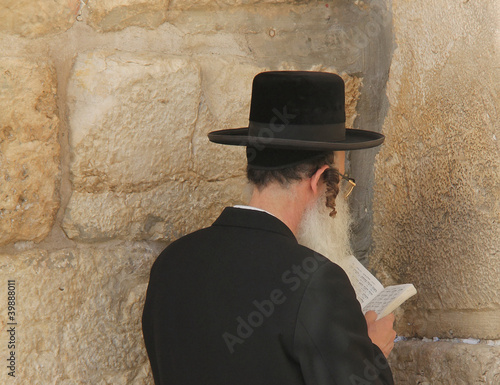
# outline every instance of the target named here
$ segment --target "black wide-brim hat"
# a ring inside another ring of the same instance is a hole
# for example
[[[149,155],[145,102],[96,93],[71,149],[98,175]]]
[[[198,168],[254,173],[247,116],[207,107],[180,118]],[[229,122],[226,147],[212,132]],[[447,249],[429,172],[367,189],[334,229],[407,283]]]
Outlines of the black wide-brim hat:
[[[341,77],[333,73],[304,71],[271,71],[261,73],[254,77],[248,127],[213,131],[208,134],[209,140],[220,144],[244,146],[268,152],[272,149],[310,151],[317,152],[365,149],[380,145],[385,140],[383,135],[373,131],[345,128],[345,99],[344,82]]]

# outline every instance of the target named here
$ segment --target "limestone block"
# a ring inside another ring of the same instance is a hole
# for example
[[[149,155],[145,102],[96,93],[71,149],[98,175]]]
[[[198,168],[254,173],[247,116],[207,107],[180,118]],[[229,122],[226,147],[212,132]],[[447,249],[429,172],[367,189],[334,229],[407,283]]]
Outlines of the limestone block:
[[[249,118],[252,83],[255,75],[265,70],[252,64],[237,58],[223,58],[217,59],[207,58],[200,60],[203,81],[202,86],[203,97],[193,141],[194,170],[209,180],[222,180],[232,176],[243,175],[246,164],[246,156],[245,147],[237,146],[225,146],[209,142],[207,138],[208,131],[230,128],[247,127]]]
[[[267,7],[264,11],[247,14],[246,21],[242,20],[240,28],[248,31],[247,39],[249,47],[253,55],[267,65],[280,65],[285,58],[289,58],[297,63],[323,63],[353,73],[363,73],[369,71],[371,66],[377,67],[380,63],[377,57],[370,58],[366,57],[370,43],[377,44],[380,32],[385,26],[385,22],[378,17],[370,18],[379,13],[374,9],[368,8],[362,11],[344,1],[332,2],[317,2],[313,4],[295,4]],[[376,28],[372,31],[366,31],[368,24]],[[353,12],[351,8],[355,8],[357,12]]]
[[[54,251],[32,250],[15,255],[0,255],[0,276],[2,281],[15,280],[17,297],[16,306],[16,333],[17,341],[15,349],[17,374],[13,384],[72,384],[76,383],[109,384],[152,384],[152,379],[141,333],[141,316],[151,265],[159,251],[143,244],[129,243],[105,247],[92,247]],[[0,337],[2,352],[6,353],[7,333],[3,332]],[[0,328],[7,331],[5,313],[0,314]]]
[[[223,156],[211,160],[202,147],[209,143],[205,133],[213,127],[206,126],[207,109],[199,106],[202,98],[199,67],[195,62],[178,57],[172,57],[118,53],[91,52],[79,56],[75,64],[68,91],[70,115],[70,140],[72,155],[71,173],[74,190],[66,210],[63,227],[70,238],[86,240],[119,238],[128,239],[152,239],[171,240],[210,223],[225,205],[242,201],[243,180],[241,170],[233,171],[233,162]],[[216,80],[208,76],[206,92],[215,110],[220,109],[220,119],[235,123],[230,111],[214,105],[228,103],[228,99],[218,101]],[[200,162],[212,162],[202,167],[229,170],[218,182],[211,182],[218,178],[200,177],[193,171],[193,152],[196,145],[198,153],[198,168],[203,172]],[[230,91],[227,84],[224,89]]]
[[[493,303],[492,309],[487,308],[483,309],[458,309],[460,310],[446,309],[440,310],[434,309],[428,310],[418,307],[418,300],[413,300],[408,306],[404,306],[405,310],[402,317],[398,320],[396,329],[400,335],[414,336],[415,335],[432,336],[449,339],[456,337],[464,338],[466,336],[472,338],[497,339],[499,335],[500,321],[500,309],[495,309]],[[497,290],[493,286],[492,291]]]
[[[231,48],[231,54],[236,54],[235,42],[244,55],[254,57],[259,66],[276,69],[285,61],[291,61],[302,65],[302,70],[314,64],[321,63],[341,69],[351,73],[362,73],[378,63],[378,56],[363,57],[363,52],[373,40],[378,38],[380,30],[385,28],[386,22],[377,17],[370,19],[372,13],[378,15],[378,11],[346,12],[347,5],[345,1],[338,1],[333,3],[317,2],[313,4],[291,3],[276,5],[259,4],[258,6],[224,7],[212,3],[217,9],[211,10],[208,18],[205,8],[186,11],[173,10],[174,2],[169,9],[167,21],[184,33],[186,43],[194,49],[205,52],[209,50],[219,54]],[[359,30],[363,37],[363,44],[357,44],[357,35],[353,33],[344,33],[345,29]],[[375,32],[361,32],[367,24],[377,26]],[[194,3],[185,4],[188,8]],[[203,45],[207,40],[209,47]],[[234,42],[230,40],[232,35]]]
[[[60,177],[58,132],[59,124],[56,101],[56,76],[53,68],[48,61],[35,62],[27,59],[2,57],[0,61],[0,134],[0,245],[23,240],[41,241],[51,230],[59,204],[57,189]]]
[[[0,3],[0,31],[5,33],[16,34],[27,37],[36,37],[59,32],[63,32],[70,28],[76,20],[76,18],[80,5],[80,0],[60,0],[42,1],[20,0],[2,0]]]
[[[88,4],[88,23],[99,31],[118,31],[130,26],[138,26],[152,29],[157,27],[165,21],[169,0],[90,0]]]
[[[245,127],[248,123],[253,78],[259,73],[267,69],[259,67],[241,59],[235,58],[206,59],[200,59],[203,79],[203,92],[207,105],[214,116],[219,119],[224,126],[220,128]]]
[[[200,55],[223,56],[235,56],[246,57],[250,53],[244,36],[224,31],[206,31],[208,32],[194,34],[189,31],[183,35],[183,50],[188,53],[195,52]]]
[[[354,122],[358,114],[356,109],[361,93],[360,89],[362,86],[362,77],[354,75],[350,75],[343,73],[339,75],[341,75],[345,83],[345,98],[346,128],[354,128]],[[330,72],[336,72],[335,70]]]
[[[208,140],[207,136],[208,132],[222,128],[226,128],[224,123],[215,117],[209,109],[203,97],[202,99],[196,129],[193,139],[194,169],[201,177],[211,181],[223,180],[244,175],[246,166],[246,147],[240,146],[230,146],[213,143]],[[240,127],[246,127],[246,123]]]
[[[396,384],[418,384],[427,385],[438,384],[445,385],[496,384],[500,383],[500,346],[489,346],[485,344],[472,345],[463,343],[439,342],[405,341],[396,343],[394,349],[389,356],[389,360]]]
[[[245,179],[241,177],[233,177],[224,181],[214,182],[204,182],[193,178],[169,182],[144,192],[121,193],[117,192],[90,193],[86,192],[74,192],[72,196],[64,218],[63,227],[67,235],[73,239],[88,241],[118,238],[125,239],[145,239],[171,241],[200,228],[211,224],[225,206],[244,203],[244,193]]]
[[[461,323],[461,314],[468,314],[468,326],[488,313],[488,319],[498,321],[492,326],[476,321],[475,338],[500,338],[498,315],[500,308],[500,261],[498,254],[500,247],[500,163],[498,138],[500,75],[490,54],[495,51],[495,36],[490,32],[496,28],[495,2],[473,3],[438,2],[427,0],[422,2],[395,1],[393,6],[397,48],[394,54],[387,91],[390,107],[383,130],[386,140],[377,158],[374,206],[374,238],[376,247],[373,256],[373,266],[387,282],[413,282],[419,292],[418,297],[406,307],[409,311],[401,321],[401,325],[414,324],[413,335],[426,336],[446,336]]]
[[[169,10],[178,11],[183,11],[197,9],[210,9],[232,7],[244,5],[265,4],[276,4],[287,3],[287,0],[224,0],[220,1],[206,0],[170,0]]]
[[[101,193],[106,191],[137,192],[151,189],[175,176],[186,174],[192,161],[191,140],[195,127],[200,99],[200,74],[197,64],[184,58],[119,52],[111,53],[96,51],[79,55],[74,66],[68,89],[70,130],[69,134],[72,156],[71,173],[75,191]]]

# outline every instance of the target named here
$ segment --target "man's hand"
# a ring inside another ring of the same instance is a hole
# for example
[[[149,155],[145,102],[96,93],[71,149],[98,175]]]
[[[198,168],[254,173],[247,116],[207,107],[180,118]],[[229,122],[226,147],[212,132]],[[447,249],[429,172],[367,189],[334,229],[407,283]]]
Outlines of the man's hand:
[[[395,320],[395,316],[393,313],[386,316],[377,321],[377,314],[373,311],[368,311],[365,315],[366,320],[368,328],[368,334],[373,343],[378,346],[387,359],[394,346],[394,340],[396,337],[396,333],[393,326]]]

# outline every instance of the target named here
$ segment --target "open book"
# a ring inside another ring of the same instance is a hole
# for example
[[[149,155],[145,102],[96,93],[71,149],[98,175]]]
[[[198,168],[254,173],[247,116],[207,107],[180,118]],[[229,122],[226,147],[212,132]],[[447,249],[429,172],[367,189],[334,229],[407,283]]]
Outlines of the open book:
[[[385,287],[353,256],[350,256],[342,266],[349,278],[355,290],[358,301],[360,302],[363,313],[373,310],[378,314],[378,320],[391,313],[405,301],[417,293],[413,284],[403,284]]]

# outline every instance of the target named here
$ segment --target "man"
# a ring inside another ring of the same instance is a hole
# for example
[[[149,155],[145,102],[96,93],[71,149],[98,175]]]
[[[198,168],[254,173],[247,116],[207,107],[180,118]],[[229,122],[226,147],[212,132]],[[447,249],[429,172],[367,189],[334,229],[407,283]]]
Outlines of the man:
[[[249,127],[211,132],[208,138],[216,143],[247,146],[248,178],[254,187],[249,206],[227,207],[213,225],[183,237],[168,246],[153,264],[143,316],[143,333],[156,385],[249,384],[291,385],[308,384],[394,384],[386,358],[392,348],[395,335],[392,315],[377,321],[374,312],[363,315],[348,278],[341,268],[317,252],[298,243],[296,237],[299,233],[306,239],[316,239],[324,246],[322,239],[333,236],[321,228],[311,231],[319,218],[335,215],[345,191],[339,191],[340,173],[334,166],[334,152],[341,159],[341,151],[372,147],[382,143],[383,135],[365,130],[345,130],[344,83],[339,76],[325,72],[263,72],[254,78]]]

